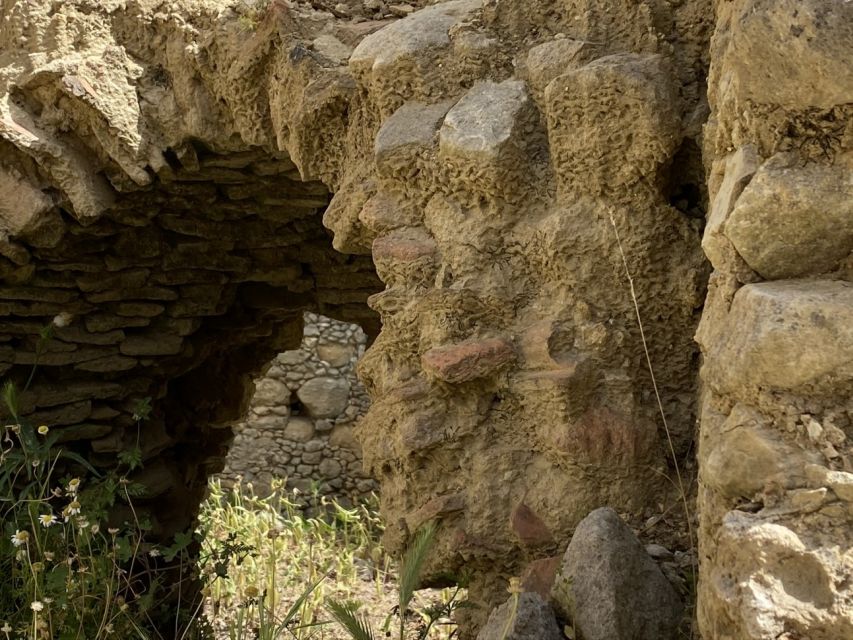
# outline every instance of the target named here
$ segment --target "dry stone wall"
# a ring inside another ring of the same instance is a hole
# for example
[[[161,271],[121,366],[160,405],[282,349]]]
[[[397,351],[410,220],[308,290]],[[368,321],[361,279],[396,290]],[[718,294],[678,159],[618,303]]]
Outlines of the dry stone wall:
[[[360,448],[353,436],[354,425],[367,411],[370,400],[355,374],[356,361],[364,354],[367,337],[359,327],[307,312],[304,317],[303,339],[300,348],[278,354],[263,375],[255,380],[255,390],[246,419],[234,426],[235,438],[229,450],[221,477],[224,485],[229,486],[239,478],[244,482],[251,482],[257,495],[267,495],[274,479],[286,479],[285,490],[296,489],[295,500],[307,505],[312,504],[321,496],[331,497],[346,505],[369,499],[378,489],[377,483],[363,472]]]
[[[853,4],[814,1],[743,2],[717,3],[717,26],[711,45],[709,95],[712,113],[704,135],[712,203],[702,244],[714,268],[698,338],[704,354],[700,446],[700,545],[702,573],[699,588],[699,622],[704,638],[853,638],[853,379],[853,144],[853,69],[848,62],[853,54]]]
[[[40,327],[53,323],[57,339],[39,357],[41,371],[23,405],[26,416],[66,429],[68,444],[103,468],[137,435],[131,411],[137,398],[151,396],[154,416],[141,432],[151,503],[163,535],[189,522],[208,473],[221,469],[232,423],[245,414],[254,376],[280,351],[298,347],[304,310],[361,323],[374,339],[358,368],[373,403],[354,433],[363,446],[365,470],[380,482],[388,546],[399,549],[427,519],[442,522],[426,578],[445,583],[470,572],[472,598],[481,604],[502,601],[507,578],[549,561],[589,511],[610,504],[635,527],[675,503],[673,459],[691,460],[699,418],[700,622],[705,639],[849,637],[853,596],[849,497],[851,420],[850,209],[852,3],[833,0],[562,0],[409,2],[404,9],[379,4],[179,0],[0,1],[0,175],[2,195],[0,362],[7,376],[22,381],[35,361]],[[483,609],[467,611],[475,624],[485,621]]]

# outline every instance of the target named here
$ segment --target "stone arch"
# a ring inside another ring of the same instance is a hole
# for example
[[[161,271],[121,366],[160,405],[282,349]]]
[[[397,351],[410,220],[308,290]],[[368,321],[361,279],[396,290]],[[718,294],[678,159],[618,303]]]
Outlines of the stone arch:
[[[62,439],[99,467],[113,466],[118,452],[138,442],[146,464],[138,479],[150,488],[139,503],[153,505],[154,534],[169,534],[190,525],[208,475],[219,467],[231,436],[228,426],[243,414],[251,389],[251,376],[277,352],[299,345],[303,311],[310,310],[359,323],[375,336],[379,320],[364,302],[382,287],[369,257],[337,253],[321,221],[336,183],[335,148],[325,137],[336,129],[346,105],[340,99],[351,89],[312,57],[302,60],[289,46],[267,52],[268,45],[288,32],[287,13],[273,5],[250,29],[212,9],[195,16],[232,46],[190,52],[192,38],[175,15],[159,23],[159,15],[143,3],[125,12],[88,14],[81,4],[66,5],[56,12],[4,3],[5,35],[29,43],[29,51],[51,56],[60,40],[81,45],[69,60],[33,68],[5,88],[2,125],[2,175],[5,188],[3,250],[4,301],[2,366],[5,377],[23,384],[35,362],[39,367],[32,386],[21,398],[24,417],[60,430]],[[274,135],[272,118],[249,87],[284,57],[293,87],[291,110],[310,120],[313,110],[299,102],[317,100],[318,122],[281,125]],[[137,400],[151,397],[151,414],[140,430],[133,416]],[[235,101],[226,85],[252,93]],[[322,149],[331,161],[310,158],[309,149]],[[276,138],[289,134],[297,143],[280,148]],[[53,339],[40,342],[38,333],[50,325]],[[244,37],[250,41],[246,48],[233,45]],[[323,86],[305,90],[311,79]]]

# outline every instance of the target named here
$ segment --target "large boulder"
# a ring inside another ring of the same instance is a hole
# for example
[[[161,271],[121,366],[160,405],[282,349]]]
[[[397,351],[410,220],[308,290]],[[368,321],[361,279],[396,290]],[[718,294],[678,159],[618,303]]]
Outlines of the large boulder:
[[[853,162],[840,161],[832,165],[814,164],[802,166],[793,154],[777,154],[760,167],[737,201],[725,225],[725,233],[748,265],[766,279],[791,278],[831,271],[853,251]]]
[[[674,637],[682,615],[682,603],[668,581],[634,534],[613,509],[605,507],[592,511],[577,527],[564,557],[551,594],[555,607],[560,614],[571,620],[580,637],[586,640],[666,640]]]

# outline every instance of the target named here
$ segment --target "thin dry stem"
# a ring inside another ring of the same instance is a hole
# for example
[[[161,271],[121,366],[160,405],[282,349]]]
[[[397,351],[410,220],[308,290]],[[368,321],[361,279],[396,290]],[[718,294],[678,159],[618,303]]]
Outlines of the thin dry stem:
[[[625,273],[629,283],[631,296],[640,333],[643,348],[648,369],[651,378],[655,396],[662,421],[675,471],[680,495],[682,500],[691,548],[691,550],[695,550],[696,546],[687,495],[666,416],[659,391],[648,347],[634,283],[623,247],[612,209],[609,213],[610,221],[614,232]],[[694,560],[694,575],[696,569]]]

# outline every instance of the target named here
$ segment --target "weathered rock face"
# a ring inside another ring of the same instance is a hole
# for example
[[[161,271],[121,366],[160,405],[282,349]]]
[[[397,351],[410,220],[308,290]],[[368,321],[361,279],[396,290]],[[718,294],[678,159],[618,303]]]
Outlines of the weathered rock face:
[[[845,441],[850,429],[849,308],[850,45],[851,5],[827,0],[789,1],[458,0],[398,10],[388,22],[351,22],[336,5],[326,12],[283,0],[255,6],[210,0],[51,3],[0,0],[0,150],[3,362],[7,375],[21,379],[35,358],[37,330],[61,313],[70,314],[45,352],[25,413],[69,429],[68,441],[103,466],[134,432],[133,398],[154,397],[154,419],[142,429],[146,455],[181,471],[157,508],[165,531],[181,525],[209,470],[220,466],[230,424],[245,408],[250,378],[277,351],[298,345],[300,313],[307,308],[365,324],[377,337],[359,367],[374,404],[358,430],[368,468],[381,482],[389,545],[399,545],[426,518],[443,520],[430,574],[444,579],[472,569],[474,600],[502,601],[506,579],[531,560],[549,558],[588,512],[604,503],[637,517],[669,491],[666,441],[647,364],[646,345],[677,457],[688,455],[694,434],[698,353],[693,341],[709,272],[700,240],[716,270],[699,336],[706,360],[700,460],[702,464],[703,626],[707,638],[764,637],[752,623],[810,628],[817,637],[845,637],[850,608],[848,506],[843,500]],[[819,603],[804,602],[800,585],[784,592],[808,609],[808,615],[754,613],[764,600],[753,578],[785,570],[740,551],[764,537],[771,518],[800,538],[802,556],[829,577]],[[752,529],[731,513],[755,479],[713,477],[731,459],[745,469],[754,455],[764,476],[776,479],[798,512],[750,515],[762,526]],[[711,120],[704,95],[709,60]],[[704,200],[713,203],[703,239]],[[798,424],[817,435],[802,443]]]
[[[849,3],[737,1],[717,4],[717,26],[712,42],[709,93],[712,110],[705,141],[712,208],[703,244],[715,268],[698,338],[704,354],[700,447],[700,542],[699,625],[704,639],[829,638],[853,637],[853,593],[848,577],[853,573],[853,508],[849,488],[853,482],[853,343],[852,224],[853,166],[851,126],[853,79],[849,65],[838,66],[853,55],[853,7]]]

